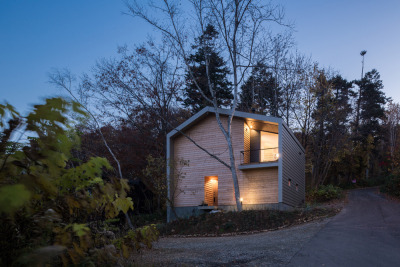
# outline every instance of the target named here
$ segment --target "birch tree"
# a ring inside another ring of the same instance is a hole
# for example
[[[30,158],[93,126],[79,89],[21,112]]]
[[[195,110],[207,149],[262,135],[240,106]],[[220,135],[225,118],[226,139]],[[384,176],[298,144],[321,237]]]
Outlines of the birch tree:
[[[397,103],[392,102],[394,101],[389,101],[387,105],[385,113],[386,113],[386,125],[388,132],[389,149],[391,158],[392,165],[392,169],[394,166],[396,149],[398,145],[398,136],[400,120],[400,105]]]
[[[205,32],[205,27],[209,24],[215,25],[219,35],[220,46],[231,67],[232,72],[231,76],[233,92],[233,101],[229,115],[226,119],[226,126],[224,126],[222,117],[218,111],[218,104],[214,88],[210,78],[209,65],[210,60],[209,55],[205,52],[206,71],[210,96],[209,98],[199,85],[195,84],[202,96],[214,109],[217,123],[227,143],[229,154],[229,163],[206,151],[210,155],[231,171],[234,188],[237,210],[242,211],[236,164],[232,143],[231,127],[238,100],[238,93],[239,87],[245,77],[248,70],[254,63],[255,50],[263,45],[260,38],[268,23],[273,22],[283,26],[283,12],[280,7],[269,4],[265,4],[261,1],[243,0],[190,0],[193,17],[189,21],[180,8],[180,2],[168,0],[144,3],[137,1],[127,2],[128,14],[142,19],[147,22],[162,33],[170,40],[170,44],[176,48],[190,76],[195,81],[189,62],[190,47],[186,41],[189,34],[189,29],[197,29],[197,37]],[[206,47],[207,43],[201,43],[198,45]]]

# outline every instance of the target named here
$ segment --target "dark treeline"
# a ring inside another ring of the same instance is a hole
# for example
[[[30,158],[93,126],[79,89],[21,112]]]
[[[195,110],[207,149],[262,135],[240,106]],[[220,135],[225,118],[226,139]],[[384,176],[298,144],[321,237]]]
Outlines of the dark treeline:
[[[398,155],[397,136],[400,113],[399,105],[392,102],[383,93],[383,85],[377,70],[373,69],[357,80],[346,80],[339,73],[320,68],[317,63],[298,53],[291,44],[291,36],[280,35],[270,38],[269,57],[261,57],[254,65],[249,67],[238,93],[237,110],[281,117],[294,132],[306,151],[306,175],[308,188],[314,189],[326,183],[344,187],[354,184],[376,184],[395,167]],[[232,108],[233,102],[231,75],[232,69],[224,59],[224,53],[218,46],[219,33],[213,25],[208,24],[203,33],[194,38],[188,58],[189,68],[184,68],[176,50],[165,40],[161,45],[149,41],[130,50],[126,47],[119,48],[119,58],[99,61],[90,75],[84,75],[76,91],[85,105],[96,107],[103,123],[102,132],[120,162],[123,177],[130,180],[133,190],[132,195],[137,213],[152,212],[162,209],[167,201],[166,174],[166,134],[202,108],[208,105],[204,97],[215,98],[219,107]],[[84,158],[93,155],[100,155],[113,161],[100,138],[98,129],[87,123],[79,125],[82,136],[82,151],[80,156]],[[72,80],[68,72],[59,72],[51,77],[53,82],[66,86],[66,81]]]

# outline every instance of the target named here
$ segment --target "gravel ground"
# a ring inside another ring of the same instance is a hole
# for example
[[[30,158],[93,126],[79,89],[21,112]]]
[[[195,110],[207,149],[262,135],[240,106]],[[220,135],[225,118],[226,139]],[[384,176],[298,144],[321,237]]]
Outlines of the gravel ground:
[[[301,225],[299,225],[276,231],[265,232],[256,234],[232,236],[220,237],[162,238],[155,244],[153,249],[149,251],[144,251],[142,255],[136,262],[139,266],[284,266],[289,263],[290,259],[317,233],[332,219],[328,218]]]

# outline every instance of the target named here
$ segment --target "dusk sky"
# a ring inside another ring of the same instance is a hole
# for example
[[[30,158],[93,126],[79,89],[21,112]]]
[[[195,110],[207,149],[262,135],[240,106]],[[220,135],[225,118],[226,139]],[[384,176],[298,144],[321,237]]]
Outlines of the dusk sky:
[[[28,110],[31,104],[39,103],[41,99],[61,93],[47,82],[47,73],[53,68],[68,68],[78,76],[83,72],[88,72],[98,59],[116,56],[117,46],[126,44],[130,46],[144,42],[147,35],[156,35],[150,26],[139,20],[121,13],[126,10],[123,2],[116,0],[55,1],[51,0],[24,1],[18,0],[0,0],[0,102],[7,101],[22,111]],[[319,62],[321,67],[330,67],[342,74],[348,80],[359,79],[361,74],[361,50],[368,50],[365,59],[365,71],[375,68],[379,71],[385,87],[384,92],[396,102],[400,102],[400,84],[399,80],[400,60],[400,1],[396,0],[375,1],[359,0],[346,1],[342,0],[331,1],[311,0],[307,1],[289,0],[282,0],[286,13],[286,18],[295,23],[295,39],[299,51],[306,55],[310,55],[314,61]]]

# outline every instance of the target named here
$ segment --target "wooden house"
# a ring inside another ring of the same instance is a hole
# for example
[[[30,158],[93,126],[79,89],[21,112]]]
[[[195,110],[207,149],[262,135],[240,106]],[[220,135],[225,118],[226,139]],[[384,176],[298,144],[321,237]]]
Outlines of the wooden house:
[[[243,209],[289,209],[303,204],[305,197],[305,151],[293,133],[281,118],[274,117],[236,111],[232,123],[232,141],[240,193]],[[227,142],[217,123],[214,108],[207,106],[167,135],[167,174],[169,202],[168,213],[168,222],[177,217],[186,217],[199,214],[213,209],[228,210],[236,210],[236,205],[231,170],[199,148],[200,146],[229,164],[230,160]],[[219,109],[222,122],[225,128],[230,110]],[[170,208],[174,205],[174,211]],[[190,139],[197,143],[196,145]]]

